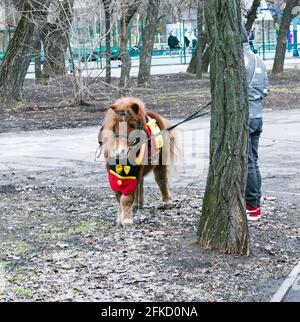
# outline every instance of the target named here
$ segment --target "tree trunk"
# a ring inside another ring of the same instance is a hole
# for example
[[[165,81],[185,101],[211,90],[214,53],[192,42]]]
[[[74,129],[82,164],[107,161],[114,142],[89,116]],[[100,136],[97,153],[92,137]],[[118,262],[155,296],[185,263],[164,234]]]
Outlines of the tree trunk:
[[[249,235],[245,207],[244,197],[247,175],[248,112],[248,94],[241,39],[240,25],[241,17],[240,0],[222,1],[224,0],[212,0],[205,3],[205,11],[210,49],[211,71],[210,69],[212,102],[210,140],[210,162],[205,194],[203,202],[202,213],[198,227],[198,243],[207,250],[217,250],[222,253],[249,255]]]
[[[279,35],[278,34],[277,44],[274,63],[272,73],[273,75],[281,73],[284,71],[284,65],[287,43],[287,36],[290,24],[291,15],[292,13],[292,9],[297,5],[298,1],[299,0],[287,0],[286,6],[284,10],[280,26]]]
[[[204,39],[201,36],[200,40],[200,44],[198,40],[196,45],[195,52],[191,60],[187,69],[187,73],[196,74],[197,74],[197,69],[199,68],[200,69],[201,67],[201,76],[203,72],[204,73],[208,73],[209,59],[209,48],[207,45],[205,48],[202,54],[202,47]],[[199,58],[201,52],[201,58],[199,63]],[[199,74],[199,69],[198,72]]]
[[[199,46],[198,41],[195,49],[195,53],[192,58],[187,69],[187,72],[192,74],[196,74],[197,72],[197,56],[201,50],[201,46]],[[202,73],[207,73],[210,61],[209,56],[209,47],[207,46],[204,51],[202,55],[201,62],[201,67]]]
[[[207,73],[209,68],[210,60],[210,53],[209,46],[206,46],[206,47],[203,53],[202,58],[202,72]]]
[[[198,59],[201,52],[201,46],[199,42],[197,40],[197,43],[195,49],[194,55],[192,57],[187,69],[187,73],[196,74],[197,72]],[[201,59],[202,61],[202,58]]]
[[[31,60],[33,58],[34,52],[33,48],[35,47],[37,30],[47,13],[47,8],[50,0],[42,0],[35,2],[24,0],[22,4],[23,4],[21,17],[14,35],[10,41],[7,50],[4,60],[0,67],[0,101],[22,100],[22,92],[24,80]]]
[[[145,85],[149,82],[151,74],[151,68],[152,52],[154,43],[155,35],[155,29],[157,25],[158,21],[159,8],[160,4],[160,0],[149,0],[147,11],[147,15],[144,33],[143,41],[142,45],[143,49],[140,58],[140,62],[138,76],[138,85]]]
[[[71,69],[72,73],[71,74],[73,79],[74,93],[74,98],[75,104],[80,105],[84,105],[86,100],[87,94],[86,87],[85,89],[82,77],[81,60],[80,54],[78,57],[78,68],[75,68],[74,54],[73,53],[71,44],[69,34],[66,34],[67,43],[67,47],[69,51],[69,57],[71,65]],[[80,48],[78,48],[78,53],[80,53]]]
[[[251,8],[247,16],[247,21],[245,25],[246,31],[249,32],[251,31],[254,23],[257,17],[257,11],[260,5],[261,1],[262,0],[254,0],[252,4]]]
[[[123,8],[122,9],[121,32],[121,58],[122,62],[121,71],[121,75],[119,83],[119,87],[127,88],[129,84],[131,65],[131,58],[127,48],[128,42],[128,26],[137,11],[140,4],[141,3],[135,1],[131,4],[127,3],[126,5],[125,0],[124,0],[123,0],[122,4]]]
[[[41,51],[41,47],[40,32],[36,32],[36,37],[34,49],[34,63],[35,69],[34,67],[35,73],[35,80],[38,81],[42,78],[42,68]]]
[[[121,30],[121,59],[122,63],[121,70],[121,75],[119,83],[119,87],[127,88],[129,83],[131,64],[131,60],[127,47],[127,43],[128,39],[127,34],[127,28],[126,19],[125,6],[122,2],[122,9]]]
[[[202,40],[203,20],[203,5],[202,0],[198,0],[197,15],[197,22],[198,36],[197,43],[201,44],[200,45],[200,50],[196,51],[196,58],[197,62],[196,67],[196,76],[198,79],[202,79],[202,47],[203,43]]]
[[[118,19],[115,19],[117,20],[113,22],[111,26],[111,33],[112,43],[113,47],[117,47],[118,45],[119,30],[118,29]]]
[[[67,35],[70,31],[72,21],[72,17],[74,0],[65,0],[59,4],[57,16],[55,22],[47,22],[43,29],[43,39],[45,54],[45,60],[43,72],[43,76],[47,78],[51,77],[62,76],[66,75],[66,68],[65,64],[67,47],[68,47]]]
[[[44,45],[45,55],[45,59],[43,72],[43,76],[46,78],[58,76],[62,76],[66,74],[65,61],[66,58],[67,42],[65,38],[63,30],[59,30],[56,24],[48,23],[47,24],[44,29],[44,34],[45,36],[43,41]]]
[[[111,0],[102,0],[104,6],[105,18],[105,40],[106,48],[105,52],[106,60],[106,65],[105,69],[106,71],[106,75],[105,80],[107,84],[111,84],[111,12],[110,8]]]

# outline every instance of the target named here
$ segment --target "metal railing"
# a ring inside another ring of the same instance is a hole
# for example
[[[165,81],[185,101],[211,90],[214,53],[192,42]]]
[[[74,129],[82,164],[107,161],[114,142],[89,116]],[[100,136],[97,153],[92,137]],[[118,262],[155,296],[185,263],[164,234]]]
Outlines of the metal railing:
[[[273,42],[274,43],[263,43],[257,44],[251,49],[255,49],[258,55],[262,57],[264,59],[262,60],[267,60],[274,59],[275,56],[277,43]],[[296,43],[298,44],[287,44],[287,49],[286,47],[287,53],[292,53],[293,57],[299,57],[299,53],[300,43]]]
[[[163,47],[160,49],[154,49],[152,52],[152,59],[151,66],[181,65],[189,64],[195,49],[188,47],[189,48],[184,47],[170,50],[169,48]],[[77,66],[80,57],[80,62],[85,64],[85,69],[89,70],[98,69],[103,69],[106,64],[105,52],[105,48],[97,49],[92,52],[87,49],[82,49],[79,51],[76,47],[73,51],[74,60]],[[111,68],[117,68],[121,66],[121,55],[119,47],[111,47]],[[130,47],[129,51],[131,59],[132,67],[138,67],[141,53],[141,48],[135,47]],[[69,59],[66,59],[66,65],[68,69],[70,69],[71,63]],[[3,59],[5,55],[5,52],[0,52],[0,64]],[[44,61],[44,53],[45,52],[41,51],[41,58],[42,64]],[[31,62],[31,67],[28,72],[32,72],[32,69],[34,61],[34,56]]]
[[[195,49],[190,47],[183,47],[171,50],[166,46],[161,46],[161,49],[154,49],[152,52],[152,59],[151,66],[183,65],[185,65],[189,63],[194,53]],[[100,70],[104,68],[106,64],[105,53],[105,48],[99,48],[91,52],[87,49],[81,49],[80,52],[75,48],[73,52],[76,66],[80,60],[83,63],[86,70]],[[265,60],[274,59],[276,50],[276,42],[271,43],[257,43],[251,48]],[[111,47],[111,68],[118,68],[121,66],[120,47]],[[132,67],[138,67],[141,53],[141,48],[135,46],[128,49],[130,54]],[[287,53],[291,54],[295,57],[299,56],[298,48],[300,48],[300,43],[287,46]],[[28,72],[32,73],[34,69],[34,58],[33,58]],[[0,64],[5,55],[5,52],[0,52]],[[71,65],[70,61],[67,58],[66,65],[69,70]],[[42,64],[44,61],[44,52],[41,52]]]

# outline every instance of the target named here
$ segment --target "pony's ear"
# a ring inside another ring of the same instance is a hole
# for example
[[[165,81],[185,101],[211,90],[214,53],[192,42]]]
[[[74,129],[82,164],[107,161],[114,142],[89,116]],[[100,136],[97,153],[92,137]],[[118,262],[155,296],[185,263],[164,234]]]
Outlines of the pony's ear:
[[[98,133],[98,142],[101,146],[103,144],[102,137],[102,132],[104,128],[104,125],[102,125]]]
[[[113,104],[110,106],[111,109],[116,112],[117,108],[117,105]]]
[[[140,107],[137,103],[133,103],[131,106],[131,109],[137,114],[139,114],[140,108]]]

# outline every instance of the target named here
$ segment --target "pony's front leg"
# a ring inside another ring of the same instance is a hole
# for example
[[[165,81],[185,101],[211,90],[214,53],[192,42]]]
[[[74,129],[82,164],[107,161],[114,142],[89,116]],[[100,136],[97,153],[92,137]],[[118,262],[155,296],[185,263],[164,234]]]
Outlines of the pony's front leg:
[[[123,224],[122,223],[122,219],[121,219],[122,217],[121,202],[120,203],[122,194],[119,192],[115,192],[115,196],[118,202],[119,210],[118,208],[119,213],[118,211],[118,217],[116,221],[117,225]]]
[[[132,208],[134,200],[134,192],[130,194],[125,196],[126,195],[122,195],[120,201],[120,208],[121,212],[120,216],[121,222],[122,225],[131,224],[133,223],[132,214]]]

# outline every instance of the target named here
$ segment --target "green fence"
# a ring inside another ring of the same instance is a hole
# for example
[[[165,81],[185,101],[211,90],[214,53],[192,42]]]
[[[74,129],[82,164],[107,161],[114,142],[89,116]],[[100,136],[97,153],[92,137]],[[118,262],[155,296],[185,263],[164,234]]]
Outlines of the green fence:
[[[274,43],[259,43],[254,45],[254,49],[256,50],[257,54],[263,58],[263,60],[273,59],[275,55],[277,43],[273,42]],[[287,52],[289,52],[293,53],[293,57],[299,57],[300,42],[296,44],[287,44]]]

